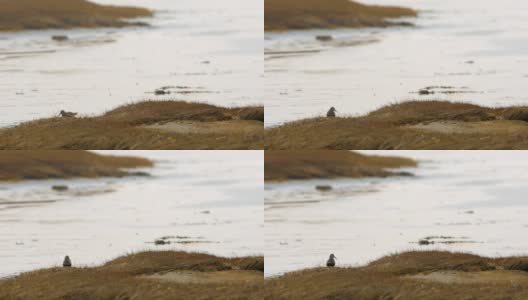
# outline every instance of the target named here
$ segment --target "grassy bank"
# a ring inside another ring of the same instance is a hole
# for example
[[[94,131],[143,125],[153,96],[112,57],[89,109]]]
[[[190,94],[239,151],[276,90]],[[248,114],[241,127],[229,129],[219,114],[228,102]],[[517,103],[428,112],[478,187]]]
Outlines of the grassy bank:
[[[264,107],[224,108],[206,104],[177,101],[146,101],[119,107],[100,116],[90,117],[66,118],[56,117],[27,122],[12,128],[0,129],[0,149],[159,149],[263,149],[263,133]]]
[[[45,29],[66,29],[78,27],[120,27],[134,25],[146,25],[143,23],[126,21],[127,18],[147,17],[152,16],[152,11],[143,8],[101,5],[83,0],[0,0],[0,31],[11,31]]]
[[[411,25],[408,23],[388,20],[389,18],[408,17],[413,17],[417,15],[416,11],[409,8],[388,6],[382,6],[364,5],[353,1],[345,0],[265,0],[265,30],[270,31],[278,31],[294,29],[304,29],[325,28],[348,27],[358,28],[361,27],[384,27],[398,25]]]
[[[404,174],[387,170],[387,168],[410,167],[416,166],[416,162],[411,159],[398,157],[382,156],[369,156],[349,151],[335,151],[320,150],[316,151],[265,151],[265,181],[282,181],[290,179],[336,178],[337,177],[384,177]]]
[[[74,177],[91,177],[106,176],[119,177],[131,174],[122,168],[148,167],[152,166],[152,162],[144,158],[121,156],[107,156],[85,151],[54,151],[38,150],[36,151],[0,151],[0,181],[13,181],[29,179],[73,178]]]
[[[74,268],[54,268],[25,273],[13,278],[0,280],[0,299],[214,299],[262,299],[255,297],[255,291],[262,289],[263,281],[264,257],[225,258],[202,254],[167,251],[162,252],[145,252],[122,257],[116,259],[98,267],[88,268],[81,268],[75,267],[75,257],[72,258]]]
[[[489,108],[471,104],[442,101],[410,101],[387,106],[360,117],[320,118],[304,119],[266,130],[266,149],[274,150],[285,149],[442,149],[528,149],[528,107],[517,107]]]
[[[275,279],[267,280],[265,287],[267,299],[352,299],[361,300],[384,299],[426,300],[461,299],[528,299],[528,257],[514,257],[493,259],[467,254],[429,251],[427,252],[409,252],[382,258],[364,267],[354,268],[321,268],[311,269],[290,273]]]

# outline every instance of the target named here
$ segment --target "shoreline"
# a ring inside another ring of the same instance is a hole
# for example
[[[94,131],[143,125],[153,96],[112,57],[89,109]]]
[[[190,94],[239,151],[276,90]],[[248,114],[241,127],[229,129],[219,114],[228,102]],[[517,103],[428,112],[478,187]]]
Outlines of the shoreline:
[[[118,257],[98,266],[92,267],[75,267],[75,257],[72,257],[73,266],[69,268],[58,267],[41,269],[23,273],[12,277],[0,279],[0,298],[30,298],[45,295],[42,299],[54,299],[66,297],[89,299],[95,299],[121,297],[139,297],[145,299],[157,299],[162,298],[183,299],[190,297],[200,298],[213,294],[220,299],[247,297],[262,286],[263,282],[264,258],[260,256],[249,256],[229,258],[194,252],[172,251],[146,251]]]
[[[412,150],[505,149],[528,149],[528,106],[516,106],[492,108],[468,103],[433,100],[425,101],[409,101],[388,105],[361,116],[329,118],[320,117],[303,119],[282,124],[265,130],[266,141],[265,150],[279,150],[292,149],[301,145],[304,149],[360,150]]]
[[[515,295],[520,299],[528,295],[528,256],[513,256],[492,258],[458,252],[436,251],[409,251],[382,257],[366,265],[358,267],[338,267],[332,268],[322,267],[310,268],[286,273],[277,277],[266,278],[265,288],[267,296],[271,299],[295,298],[303,295],[305,299],[324,299],[330,297],[338,299],[378,299],[382,294],[386,298],[417,299],[466,299],[470,295],[479,299],[497,299],[497,295],[509,296]]]
[[[418,163],[414,159],[392,156],[388,156],[366,155],[355,152],[344,150],[340,151],[326,150],[311,151],[307,150],[290,151],[265,151],[265,174],[264,178],[266,183],[279,182],[284,182],[290,180],[325,179],[348,178],[377,177],[402,176],[413,176],[413,174],[406,172],[399,172],[393,169],[408,167],[417,167]]]
[[[415,17],[419,14],[414,10],[410,8],[394,6],[365,5],[357,2],[345,0],[265,0],[265,31],[276,32],[291,30],[324,29],[339,28],[381,27],[398,26],[413,26],[412,23],[394,20],[401,17]]]
[[[62,179],[85,178],[110,177],[143,176],[149,176],[149,174],[144,172],[135,172],[130,169],[145,167],[151,167],[155,164],[148,159],[130,156],[124,156],[102,155],[87,151],[60,151],[56,150],[14,151],[5,150],[0,152],[0,164],[3,168],[0,172],[0,182],[18,182],[26,180]]]
[[[84,0],[41,0],[37,1],[29,0],[7,1],[0,1],[0,32],[16,32],[28,30],[62,29],[85,28],[112,27],[143,26],[150,26],[146,23],[137,21],[132,21],[132,19],[144,17],[151,17],[154,15],[153,11],[145,8],[129,6],[124,6],[102,5]]]
[[[21,123],[13,127],[0,129],[0,149],[62,149],[73,150],[80,149],[131,150],[136,149],[149,150],[172,149],[263,149],[264,121],[264,110],[263,106],[223,107],[195,102],[161,100],[159,101],[143,101],[120,106],[97,116],[51,117]]]

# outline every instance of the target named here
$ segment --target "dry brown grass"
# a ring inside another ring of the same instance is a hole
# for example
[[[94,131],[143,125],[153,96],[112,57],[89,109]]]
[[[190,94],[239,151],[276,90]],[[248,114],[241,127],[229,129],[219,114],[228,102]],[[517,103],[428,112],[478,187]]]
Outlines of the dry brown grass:
[[[152,162],[144,158],[121,156],[116,156],[100,155],[95,153],[84,151],[39,150],[34,151],[0,151],[0,181],[12,181],[28,179],[73,178],[71,177],[125,176],[130,173],[122,169],[124,168],[147,167],[152,166]]]
[[[416,166],[416,162],[411,159],[398,157],[380,156],[369,156],[349,151],[309,150],[300,150],[296,151],[265,151],[265,181],[282,181],[290,179],[334,178],[339,177],[384,177],[398,175],[407,175],[407,173],[388,171],[387,168],[412,167]]]
[[[409,252],[382,258],[364,267],[354,268],[319,268],[290,273],[275,279],[265,280],[265,299],[353,299],[358,300],[403,299],[409,300],[480,299],[486,300],[497,299],[528,299],[528,257],[513,257],[496,259],[481,257],[469,254],[429,251],[425,252]]]
[[[361,117],[325,118],[304,119],[266,130],[265,136],[266,142],[265,148],[270,150],[291,149],[389,149],[528,149],[528,107],[521,107],[489,108],[471,104],[442,101],[410,101],[384,107]]]
[[[65,118],[56,117],[23,123],[13,128],[0,129],[0,149],[117,149],[263,149],[263,121],[264,107],[224,108],[206,104],[177,101],[147,101],[122,106],[96,117]],[[208,128],[202,128],[208,124],[215,125]],[[168,128],[160,131],[159,127]],[[179,130],[180,126],[187,129]]]
[[[393,25],[410,25],[409,23],[390,21],[386,18],[409,17],[413,17],[417,15],[416,11],[408,8],[387,6],[382,6],[364,5],[353,1],[345,0],[265,0],[265,30],[271,30],[275,31],[293,29],[331,28],[342,27],[366,27],[370,26],[379,27],[385,27]]]
[[[152,12],[147,9],[135,7],[125,7],[101,5],[82,0],[0,0],[0,31],[12,31],[36,29],[49,29],[56,28],[67,29],[77,27],[120,27],[132,25],[146,25],[142,23],[125,21],[126,18],[147,17],[152,16]]]
[[[164,251],[162,252],[146,252],[120,257],[99,267],[89,268],[54,268],[25,273],[13,278],[0,280],[0,299],[262,299],[255,296],[255,292],[262,289],[263,281],[264,257],[223,258],[209,255],[183,252]],[[227,270],[244,270],[262,275],[262,282],[231,281],[224,283],[181,283],[149,278],[148,275],[179,271],[207,272],[222,271]]]

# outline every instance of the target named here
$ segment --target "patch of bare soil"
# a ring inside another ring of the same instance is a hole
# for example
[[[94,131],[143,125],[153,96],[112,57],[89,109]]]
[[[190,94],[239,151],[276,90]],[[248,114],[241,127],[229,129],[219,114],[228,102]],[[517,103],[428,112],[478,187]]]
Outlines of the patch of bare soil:
[[[247,283],[263,283],[264,280],[261,272],[242,270],[229,270],[225,271],[200,272],[192,271],[177,271],[162,273],[158,273],[145,276],[144,278],[169,282],[185,284],[215,284],[238,283],[244,282]]]

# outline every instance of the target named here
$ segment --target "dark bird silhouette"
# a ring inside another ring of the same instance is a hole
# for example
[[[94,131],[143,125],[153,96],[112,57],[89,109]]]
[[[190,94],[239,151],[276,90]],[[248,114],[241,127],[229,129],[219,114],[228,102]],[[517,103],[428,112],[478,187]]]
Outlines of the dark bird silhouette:
[[[329,258],[326,263],[327,267],[334,267],[336,263],[335,260],[336,259],[337,259],[334,254],[330,254]]]
[[[63,267],[71,267],[72,265],[71,261],[69,257],[70,256],[65,256],[63,263]]]
[[[331,107],[327,113],[327,117],[331,118],[336,117],[335,111],[336,112],[338,111],[333,107]]]
[[[60,115],[63,117],[74,117],[78,114],[77,113],[64,111],[65,110],[61,110]]]

